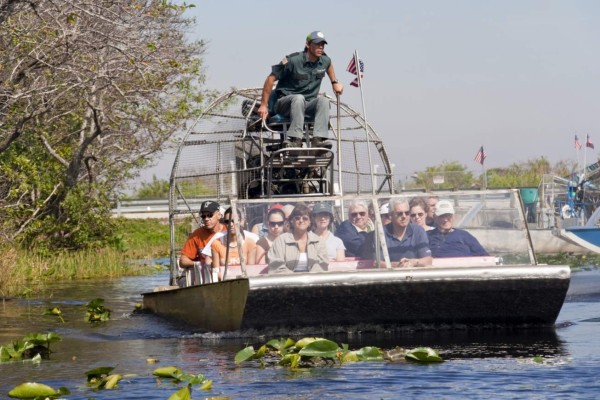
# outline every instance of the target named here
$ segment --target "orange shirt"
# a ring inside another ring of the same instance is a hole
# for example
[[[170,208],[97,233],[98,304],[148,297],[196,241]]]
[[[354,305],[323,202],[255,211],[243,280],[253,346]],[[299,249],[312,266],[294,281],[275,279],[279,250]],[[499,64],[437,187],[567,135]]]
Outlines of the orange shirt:
[[[204,256],[200,256],[200,253],[215,233],[205,227],[200,227],[193,232],[188,239],[184,245],[182,249],[182,254],[194,261],[200,261],[204,263]],[[223,230],[227,229],[223,225]]]
[[[225,239],[224,237],[220,240],[216,240],[211,244],[212,249],[216,251],[219,256],[220,260],[225,260],[226,254],[226,244],[221,241]],[[237,247],[229,247],[229,260],[228,265],[241,265],[239,252]],[[243,241],[243,245],[242,247],[246,262],[248,261],[247,256],[252,249],[256,248],[256,243],[251,240],[247,239]]]

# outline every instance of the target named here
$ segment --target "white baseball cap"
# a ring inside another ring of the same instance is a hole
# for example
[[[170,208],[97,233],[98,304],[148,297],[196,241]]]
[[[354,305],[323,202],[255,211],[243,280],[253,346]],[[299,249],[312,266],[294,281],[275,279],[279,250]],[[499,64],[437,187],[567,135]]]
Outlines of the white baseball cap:
[[[435,213],[436,216],[440,216],[446,214],[455,214],[455,212],[454,208],[452,204],[449,200],[441,200],[437,203]]]

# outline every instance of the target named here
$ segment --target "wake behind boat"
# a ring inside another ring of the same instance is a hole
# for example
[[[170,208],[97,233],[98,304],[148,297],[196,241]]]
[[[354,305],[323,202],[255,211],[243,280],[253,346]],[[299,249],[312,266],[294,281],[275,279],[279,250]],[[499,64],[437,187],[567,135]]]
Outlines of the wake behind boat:
[[[287,121],[277,120],[264,125],[256,113],[262,89],[242,89],[232,91],[216,100],[190,128],[180,146],[172,170],[169,220],[171,235],[171,277],[168,285],[143,294],[144,309],[180,321],[199,331],[229,331],[275,327],[301,327],[320,333],[324,327],[383,325],[393,329],[428,327],[509,327],[552,326],[562,306],[570,281],[570,267],[537,265],[518,190],[489,190],[478,192],[435,192],[453,205],[455,226],[471,233],[488,252],[490,256],[434,258],[431,267],[394,268],[386,244],[379,208],[393,199],[409,200],[417,194],[395,194],[392,170],[383,142],[361,116],[349,106],[328,97],[333,110],[330,133],[336,139],[333,148],[311,148],[308,139],[302,147],[283,147]],[[362,203],[368,206],[369,230],[381,246],[374,258],[346,257],[340,261],[331,259],[323,272],[270,273],[265,261],[249,265],[241,256],[239,265],[220,266],[219,281],[206,271],[197,271],[204,278],[193,286],[182,288],[177,286],[179,252],[193,226],[198,224],[198,203],[207,199],[230,205],[240,249],[242,232],[264,223],[268,210],[285,205],[319,205],[331,211],[333,233],[348,218],[351,205]]]

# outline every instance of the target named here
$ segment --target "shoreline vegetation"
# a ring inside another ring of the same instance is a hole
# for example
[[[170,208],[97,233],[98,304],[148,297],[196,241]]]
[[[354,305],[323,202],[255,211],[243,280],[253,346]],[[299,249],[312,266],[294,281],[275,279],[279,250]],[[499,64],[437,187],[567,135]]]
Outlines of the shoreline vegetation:
[[[50,255],[39,254],[34,251],[6,245],[0,247],[0,298],[19,296],[33,296],[42,292],[46,284],[54,282],[93,279],[110,279],[124,276],[147,275],[161,271],[165,267],[153,264],[147,260],[165,257],[169,255],[169,227],[167,221],[158,219],[136,219],[116,218],[117,232],[109,246],[98,248],[75,251],[62,250]],[[577,255],[563,254],[546,255],[538,254],[538,262],[542,264],[568,264],[574,271],[587,267],[600,265],[600,254]]]
[[[60,250],[53,254],[47,255],[32,250],[21,248],[16,245],[0,245],[0,298],[19,296],[27,297],[42,292],[46,284],[54,282],[94,279],[110,279],[125,276],[146,275],[161,271],[164,267],[152,264],[149,260],[169,256],[169,226],[167,221],[158,219],[135,219],[115,218],[117,230],[113,240],[108,246],[75,251]]]

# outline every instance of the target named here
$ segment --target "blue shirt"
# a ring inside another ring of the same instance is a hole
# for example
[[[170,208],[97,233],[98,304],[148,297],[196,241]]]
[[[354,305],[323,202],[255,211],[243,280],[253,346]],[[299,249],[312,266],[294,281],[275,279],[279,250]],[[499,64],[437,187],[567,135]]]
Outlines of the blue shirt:
[[[427,232],[427,235],[429,239],[429,244],[433,257],[457,257],[480,256],[487,256],[489,255],[473,235],[466,231],[461,229],[454,229],[448,233],[443,233],[436,228]]]
[[[386,243],[388,250],[390,261],[399,261],[403,258],[420,258],[432,256],[426,232],[421,226],[409,222],[402,240],[399,240],[394,236],[392,224],[388,224],[383,227]],[[374,233],[370,233],[368,239],[369,243],[365,243],[362,253],[363,258],[375,259]]]
[[[360,253],[360,249],[364,242],[368,234],[366,231],[358,231],[356,227],[348,220],[344,220],[340,225],[335,232],[335,236],[339,237],[342,241],[346,249],[346,256],[351,257],[358,257]]]

